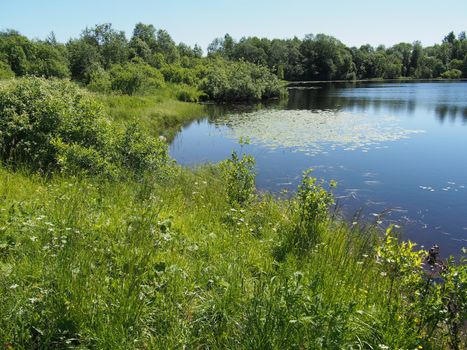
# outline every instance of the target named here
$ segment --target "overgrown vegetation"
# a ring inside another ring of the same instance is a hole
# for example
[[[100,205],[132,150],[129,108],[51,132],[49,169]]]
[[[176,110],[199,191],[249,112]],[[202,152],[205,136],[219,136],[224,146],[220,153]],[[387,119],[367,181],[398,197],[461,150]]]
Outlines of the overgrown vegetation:
[[[162,142],[141,132],[135,123],[125,128],[119,128],[111,124],[104,114],[101,106],[89,94],[70,82],[59,80],[48,80],[41,78],[24,78],[12,81],[0,90],[0,159],[3,164],[10,164],[16,167],[25,167],[47,173],[57,170],[70,174],[75,174],[84,172],[90,175],[104,175],[108,177],[116,177],[128,172],[140,174],[144,171],[156,171],[167,163],[168,159],[166,147]]]
[[[58,43],[52,33],[45,41],[32,41],[12,30],[0,32],[0,78],[30,75],[65,78],[70,77],[95,92],[130,95],[147,95],[156,94],[168,84],[177,84],[179,90],[175,97],[182,101],[196,102],[200,99],[206,99],[227,101],[250,100],[260,100],[281,96],[285,91],[277,76],[271,73],[267,68],[244,62],[227,62],[222,59],[213,59],[203,58],[201,49],[196,46],[192,48],[182,43],[177,46],[165,30],[156,30],[153,26],[139,23],[134,28],[133,35],[128,42],[124,32],[114,30],[110,24],[97,25],[93,28],[86,28],[78,39],[71,39],[65,44]],[[213,76],[222,77],[222,81],[213,80]]]
[[[113,29],[112,24],[104,24],[83,30],[79,38],[71,39],[65,44],[57,42],[53,33],[44,40],[30,40],[13,30],[0,31],[0,79],[28,75],[65,78],[70,77],[95,92],[132,95],[149,95],[169,84],[181,85],[176,96],[181,101],[196,101],[203,99],[222,101],[253,101],[281,97],[286,92],[280,80],[335,80],[417,78],[429,79],[436,78],[452,79],[467,78],[467,40],[464,31],[457,36],[451,31],[440,44],[423,48],[419,42],[397,44],[391,47],[363,45],[359,48],[346,46],[336,38],[322,34],[308,35],[302,40],[297,38],[284,40],[249,37],[236,41],[229,35],[216,39],[209,45],[207,57],[203,57],[201,48],[196,45],[192,48],[182,43],[177,45],[166,31],[157,29],[152,25],[137,23],[129,41],[124,32]]]
[[[457,36],[451,31],[443,40],[441,44],[423,48],[420,42],[408,43],[400,43],[388,48],[382,45],[375,48],[367,44],[360,47],[348,47],[337,39],[324,34],[306,35],[303,40],[296,38],[283,40],[252,37],[242,38],[236,42],[228,33],[222,38],[215,39],[208,48],[208,55],[235,61],[242,60],[266,66],[276,73],[279,78],[292,81],[301,80],[329,80],[378,79],[408,78],[427,79],[438,78],[457,79],[462,77],[467,78],[467,39],[464,31]]]
[[[167,159],[166,145],[153,139],[135,125],[113,122],[91,95],[69,82],[36,78],[14,80],[0,87],[0,143],[3,165],[0,172],[0,344],[8,349],[165,349],[169,348],[248,349],[460,349],[465,348],[465,322],[467,295],[467,272],[465,262],[441,261],[436,246],[431,251],[415,250],[412,242],[400,242],[391,227],[383,239],[372,226],[347,225],[332,212],[333,195],[306,172],[296,196],[282,199],[256,192],[254,185],[254,160],[247,155],[234,153],[222,166],[206,166],[194,171],[178,167]]]

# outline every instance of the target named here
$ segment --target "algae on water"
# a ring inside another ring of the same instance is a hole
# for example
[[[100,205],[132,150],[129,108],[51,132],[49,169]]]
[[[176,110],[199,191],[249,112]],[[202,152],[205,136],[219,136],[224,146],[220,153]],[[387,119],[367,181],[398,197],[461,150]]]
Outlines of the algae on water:
[[[420,130],[408,130],[401,127],[398,118],[389,116],[381,117],[371,117],[367,115],[347,112],[327,110],[285,110],[266,109],[257,111],[221,117],[216,122],[228,125],[227,136],[235,138],[246,137],[269,148],[287,147],[311,155],[323,153],[331,149],[358,150],[365,152],[372,148],[382,148],[381,143],[406,138],[413,134],[424,132]]]

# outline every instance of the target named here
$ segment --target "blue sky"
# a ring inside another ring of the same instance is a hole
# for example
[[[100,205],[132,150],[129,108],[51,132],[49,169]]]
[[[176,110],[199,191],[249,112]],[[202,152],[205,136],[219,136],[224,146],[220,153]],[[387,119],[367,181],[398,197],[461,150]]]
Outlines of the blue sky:
[[[425,46],[441,41],[445,34],[452,30],[459,32],[467,29],[467,0],[307,0],[230,0],[125,0],[0,0],[0,30],[9,28],[18,30],[29,37],[43,39],[53,30],[60,41],[65,41],[71,37],[77,37],[86,26],[109,22],[117,29],[124,30],[129,37],[136,22],[150,23],[169,32],[176,42],[184,42],[191,45],[198,43],[205,49],[213,38],[229,33],[236,38],[253,35],[272,38],[289,38],[296,35],[301,38],[308,33],[323,33],[335,36],[350,46],[368,43],[374,45],[383,44],[388,46],[401,41],[410,42],[420,39]]]

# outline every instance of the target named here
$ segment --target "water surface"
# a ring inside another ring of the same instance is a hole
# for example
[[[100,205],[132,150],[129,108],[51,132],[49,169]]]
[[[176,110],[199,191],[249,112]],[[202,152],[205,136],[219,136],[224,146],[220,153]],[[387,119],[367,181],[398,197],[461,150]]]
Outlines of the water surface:
[[[294,191],[304,170],[314,168],[314,175],[327,181],[336,180],[339,186],[335,192],[344,213],[350,218],[361,208],[365,218],[385,228],[390,222],[401,226],[405,236],[427,248],[436,243],[440,245],[444,254],[458,254],[467,241],[467,82],[421,82],[417,83],[389,83],[317,84],[290,89],[288,101],[275,103],[267,106],[252,106],[220,112],[187,125],[176,137],[170,147],[170,154],[181,164],[194,165],[206,162],[216,162],[229,157],[233,149],[239,149],[238,142],[239,137],[249,137],[252,142],[243,149],[254,156],[257,162],[257,185],[260,189],[276,192],[286,189]]]

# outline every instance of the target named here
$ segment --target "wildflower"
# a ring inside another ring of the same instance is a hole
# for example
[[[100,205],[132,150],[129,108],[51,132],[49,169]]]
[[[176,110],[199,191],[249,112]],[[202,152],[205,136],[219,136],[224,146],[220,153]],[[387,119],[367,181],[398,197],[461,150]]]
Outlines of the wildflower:
[[[30,238],[32,242],[35,242],[37,239],[37,237],[35,236],[31,236]]]
[[[10,289],[15,289],[19,286],[16,284],[14,284],[10,286]]]

